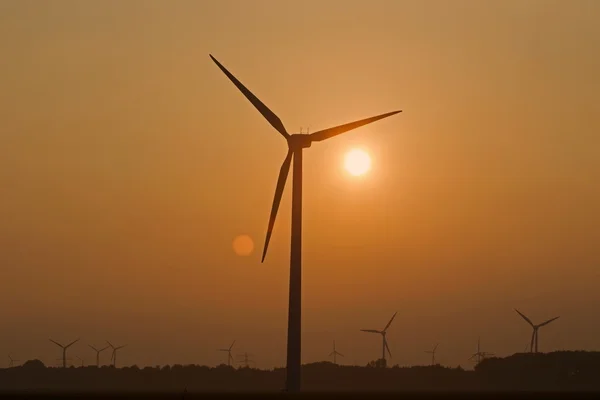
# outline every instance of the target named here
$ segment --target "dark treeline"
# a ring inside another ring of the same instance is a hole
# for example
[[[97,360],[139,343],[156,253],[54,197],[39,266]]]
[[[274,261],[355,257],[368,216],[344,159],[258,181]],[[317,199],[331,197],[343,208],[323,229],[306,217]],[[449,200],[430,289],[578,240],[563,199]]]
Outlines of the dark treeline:
[[[600,390],[600,352],[556,352],[544,354],[518,354],[505,358],[492,358],[484,360],[471,372],[458,367],[428,366],[378,368],[372,363],[367,367],[337,365],[327,362],[303,365],[303,391],[420,391],[430,390],[453,391],[504,390]],[[284,385],[285,369],[263,370],[248,368],[234,368],[223,365],[213,368],[195,365],[178,365],[159,367],[136,367],[115,368],[110,366],[92,367],[47,368],[40,360],[31,360],[18,367],[0,369],[0,391],[61,391],[96,392],[101,391],[140,392],[261,391],[279,391]]]

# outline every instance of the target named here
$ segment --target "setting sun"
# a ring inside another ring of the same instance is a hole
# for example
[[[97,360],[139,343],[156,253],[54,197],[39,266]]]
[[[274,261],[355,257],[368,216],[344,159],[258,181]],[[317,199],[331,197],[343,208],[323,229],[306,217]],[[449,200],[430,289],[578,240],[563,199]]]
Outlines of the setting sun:
[[[346,154],[344,164],[345,169],[353,176],[358,176],[366,174],[370,170],[371,164],[371,159],[368,153],[363,150],[357,149],[353,149]]]

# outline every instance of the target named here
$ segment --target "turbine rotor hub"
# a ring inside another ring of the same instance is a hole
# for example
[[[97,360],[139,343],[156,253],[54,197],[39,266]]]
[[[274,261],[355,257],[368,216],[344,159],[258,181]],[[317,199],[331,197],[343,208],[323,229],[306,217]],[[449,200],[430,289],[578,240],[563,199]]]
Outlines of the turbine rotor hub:
[[[290,149],[294,150],[303,148],[307,148],[311,147],[312,141],[310,136],[305,134],[293,134],[289,136],[288,140],[288,144],[290,148]]]

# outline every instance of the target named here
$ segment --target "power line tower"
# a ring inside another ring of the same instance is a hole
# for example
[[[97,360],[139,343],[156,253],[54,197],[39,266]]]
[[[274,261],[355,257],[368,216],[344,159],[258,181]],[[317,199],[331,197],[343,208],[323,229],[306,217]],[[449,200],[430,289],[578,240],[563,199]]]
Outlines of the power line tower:
[[[239,359],[238,363],[243,364],[241,365],[245,368],[250,368],[251,365],[256,366],[256,365],[255,361],[251,358],[252,356],[253,355],[246,352],[238,356],[238,360]]]

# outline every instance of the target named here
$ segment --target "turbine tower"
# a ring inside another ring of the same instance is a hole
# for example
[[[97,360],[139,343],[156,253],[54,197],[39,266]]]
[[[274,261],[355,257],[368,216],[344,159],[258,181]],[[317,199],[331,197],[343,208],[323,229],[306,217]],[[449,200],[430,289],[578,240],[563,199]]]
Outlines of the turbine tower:
[[[229,348],[225,349],[218,349],[218,351],[223,351],[228,353],[228,366],[231,366],[231,362],[233,361],[233,356],[232,358],[231,352],[236,340],[234,340],[230,346]]]
[[[436,350],[438,346],[438,344],[436,344],[433,348],[433,349],[429,351],[424,351],[427,353],[432,354],[432,358],[431,363],[432,366],[435,365],[435,356]]]
[[[530,352],[538,353],[538,330],[539,328],[548,324],[559,318],[559,316],[555,317],[537,325],[533,324],[531,320],[526,316],[516,309],[514,310],[531,326],[533,330],[531,340],[530,348]],[[535,352],[534,350],[535,347]]]
[[[336,364],[337,364],[337,358],[336,356],[338,355],[342,357],[344,357],[344,355],[336,350],[335,339],[333,342],[333,350],[329,355],[330,357],[333,356],[333,363]]]
[[[52,342],[58,346],[62,348],[63,352],[62,358],[63,364],[63,368],[65,368],[67,367],[67,363],[66,352],[68,348],[80,340],[79,338],[65,346],[51,339],[48,339]]]
[[[261,263],[264,262],[270,238],[292,160],[294,161],[292,179],[292,219],[291,242],[289,297],[287,350],[286,383],[286,392],[299,392],[301,384],[301,286],[302,208],[302,161],[303,149],[310,147],[312,143],[322,141],[359,127],[401,112],[396,111],[357,121],[315,132],[311,134],[289,134],[280,119],[221,64],[210,54],[211,58],[222,71],[276,130],[287,140],[288,151],[280,170],[268,225]]]
[[[386,336],[387,330],[396,316],[397,312],[396,312],[382,331],[376,330],[361,330],[361,331],[370,333],[374,333],[381,334],[382,336],[382,359],[384,360],[384,364],[385,366],[386,354],[386,349],[391,359],[392,355],[388,345],[387,342]]]
[[[117,350],[118,350],[126,346],[127,345],[116,346],[118,347],[113,346],[108,340],[107,343],[112,349],[111,361],[114,368],[115,367],[116,369],[116,358]]]
[[[103,348],[99,349],[91,345],[87,345],[91,348],[96,352],[96,366],[99,367],[100,365],[100,352],[101,352],[109,348],[111,346],[107,346]]]
[[[468,360],[472,360],[476,357],[476,362],[477,364],[481,362],[485,357],[494,355],[494,353],[485,352],[481,351],[480,344],[480,337],[478,337],[477,348],[477,352],[472,355],[471,356]]]
[[[9,364],[9,368],[10,368],[14,367],[14,363],[20,361],[20,360],[13,359],[10,354],[9,356],[8,354]]]

